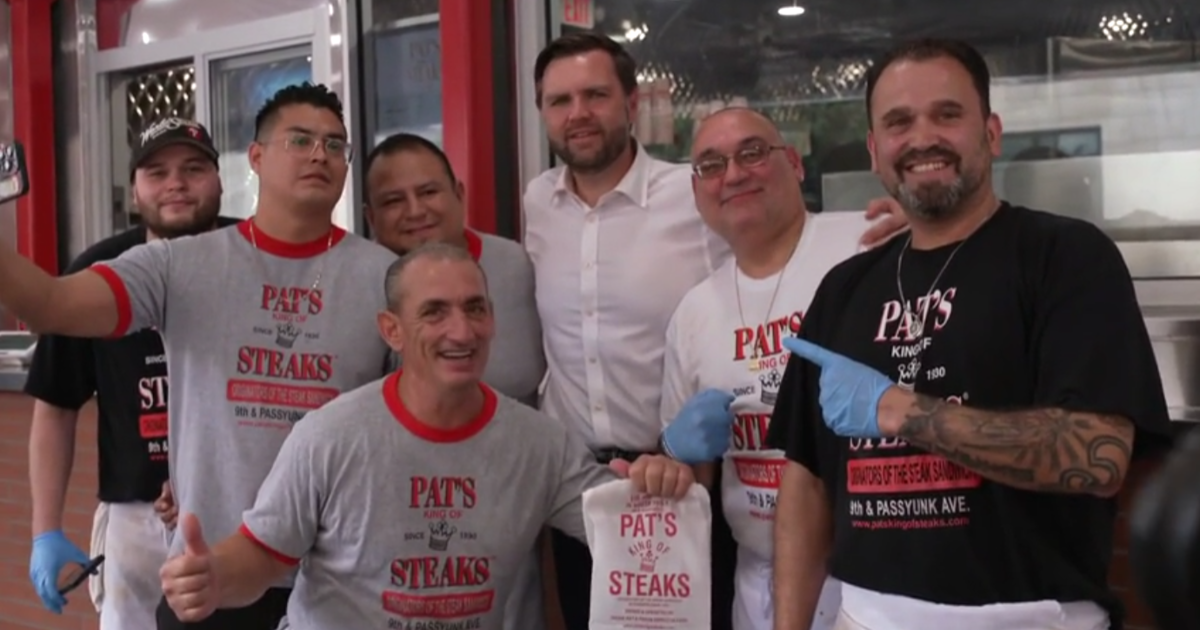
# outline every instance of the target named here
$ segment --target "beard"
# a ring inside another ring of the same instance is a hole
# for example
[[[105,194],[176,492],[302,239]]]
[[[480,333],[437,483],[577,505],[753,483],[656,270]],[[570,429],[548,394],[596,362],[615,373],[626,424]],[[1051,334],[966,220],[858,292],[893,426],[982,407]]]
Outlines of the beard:
[[[219,199],[208,202],[200,202],[190,217],[181,217],[173,221],[164,221],[162,215],[157,208],[151,211],[141,211],[142,221],[146,228],[160,238],[169,239],[200,234],[211,230],[215,225],[220,209]]]
[[[963,210],[963,201],[979,190],[983,178],[980,173],[969,170],[964,172],[961,167],[962,163],[960,156],[946,148],[936,147],[931,149],[908,152],[897,161],[894,171],[897,176],[896,183],[889,187],[889,192],[911,216],[928,221],[942,220],[955,216]],[[948,183],[935,182],[911,185],[905,181],[906,168],[909,163],[941,158],[955,173],[955,177]]]
[[[565,134],[563,141],[550,140],[551,151],[565,164],[574,171],[584,173],[593,173],[603,171],[616,161],[631,141],[631,137],[627,125],[611,130],[600,128],[602,136],[602,143],[600,148],[591,154],[582,154],[571,150]]]

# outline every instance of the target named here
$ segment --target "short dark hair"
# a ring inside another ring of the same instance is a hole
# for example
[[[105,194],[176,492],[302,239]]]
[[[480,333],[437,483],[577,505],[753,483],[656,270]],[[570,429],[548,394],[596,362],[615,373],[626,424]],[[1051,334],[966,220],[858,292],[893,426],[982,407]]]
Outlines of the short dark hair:
[[[293,105],[307,105],[320,109],[330,110],[344,126],[345,123],[342,104],[337,94],[324,85],[307,82],[287,86],[274,93],[259,110],[255,119],[255,138],[259,139],[264,130],[273,124],[280,110],[285,107]]]
[[[883,72],[894,63],[905,60],[924,61],[945,57],[952,59],[964,67],[970,75],[976,91],[980,99],[982,112],[985,117],[991,114],[990,101],[990,72],[985,59],[979,51],[964,41],[944,38],[923,38],[903,43],[887,51],[873,62],[866,75],[866,108],[869,121],[872,113],[871,101],[878,81]]]
[[[607,53],[612,58],[618,79],[626,95],[634,94],[638,87],[636,62],[626,49],[614,40],[604,35],[592,32],[581,31],[565,34],[551,42],[538,54],[534,68],[534,75],[536,90],[537,106],[541,108],[542,83],[547,67],[555,60],[562,58],[599,50]]]
[[[434,143],[419,135],[407,133],[398,133],[389,136],[374,147],[367,156],[365,160],[363,175],[365,182],[375,161],[379,158],[403,152],[428,152],[437,158],[442,165],[452,185],[457,184],[458,181],[451,164],[445,152]]]

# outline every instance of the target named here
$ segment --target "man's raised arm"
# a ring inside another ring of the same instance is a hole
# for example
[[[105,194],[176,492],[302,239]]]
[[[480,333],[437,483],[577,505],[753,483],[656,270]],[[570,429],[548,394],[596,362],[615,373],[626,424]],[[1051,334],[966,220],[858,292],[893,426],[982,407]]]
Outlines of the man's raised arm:
[[[109,284],[98,272],[87,270],[56,279],[8,246],[0,247],[0,303],[35,332],[61,334],[79,337],[101,337],[112,334],[117,328],[119,319],[118,299]]]

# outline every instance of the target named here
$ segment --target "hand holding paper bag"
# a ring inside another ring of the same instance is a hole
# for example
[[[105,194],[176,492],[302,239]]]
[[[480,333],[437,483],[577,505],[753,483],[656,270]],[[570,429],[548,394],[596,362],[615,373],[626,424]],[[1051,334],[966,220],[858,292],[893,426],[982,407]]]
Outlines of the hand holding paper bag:
[[[679,499],[652,496],[639,491],[632,480],[613,481],[584,491],[582,502],[587,539],[593,558],[592,592],[589,629],[594,630],[611,630],[653,627],[668,630],[710,630],[711,568],[710,562],[711,508],[707,490],[689,481]]]

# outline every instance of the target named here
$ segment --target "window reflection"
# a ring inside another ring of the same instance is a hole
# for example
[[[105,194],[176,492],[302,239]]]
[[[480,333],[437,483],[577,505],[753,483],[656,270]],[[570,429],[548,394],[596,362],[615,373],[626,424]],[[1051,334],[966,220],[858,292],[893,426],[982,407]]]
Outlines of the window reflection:
[[[659,158],[686,162],[695,124],[714,109],[745,104],[768,112],[803,156],[807,174],[803,193],[813,211],[858,209],[883,190],[871,172],[865,141],[867,122],[862,99],[869,60],[898,41],[925,36],[965,38],[985,54],[993,71],[992,105],[1004,124],[1004,153],[994,166],[996,190],[1011,201],[1092,220],[1118,240],[1136,276],[1200,276],[1200,118],[1194,114],[1200,105],[1200,4],[1102,0],[1051,2],[1022,0],[928,1],[898,5],[858,0],[836,3],[823,0],[798,1],[804,14],[787,18],[777,10],[792,0],[717,1],[593,0],[590,27],[624,43],[641,66],[640,109],[635,135]]]
[[[369,78],[364,95],[371,106],[367,134],[372,147],[391,134],[405,132],[417,134],[441,146],[442,142],[441,60],[438,0],[372,0],[366,26],[368,47],[367,63]]]

